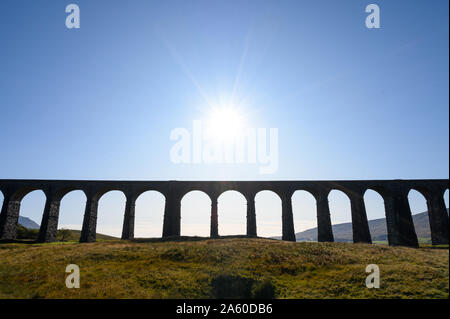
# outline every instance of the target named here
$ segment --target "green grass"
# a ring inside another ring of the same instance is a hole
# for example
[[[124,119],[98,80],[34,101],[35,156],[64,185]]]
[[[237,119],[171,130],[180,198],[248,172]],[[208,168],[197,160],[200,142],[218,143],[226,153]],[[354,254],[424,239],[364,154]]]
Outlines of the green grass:
[[[229,238],[227,239],[159,242],[142,240],[132,242],[115,240],[86,244],[71,243],[33,244],[0,244],[0,298],[214,298],[212,283],[219,278],[239,277],[259,283],[270,283],[274,288],[276,298],[449,298],[449,250],[445,249],[390,247],[383,245],[351,244],[347,243],[292,243],[266,239]],[[81,289],[69,289],[65,287],[65,267],[72,263],[79,265],[81,273]],[[382,286],[378,289],[365,288],[365,269],[368,264],[377,264],[380,268]]]

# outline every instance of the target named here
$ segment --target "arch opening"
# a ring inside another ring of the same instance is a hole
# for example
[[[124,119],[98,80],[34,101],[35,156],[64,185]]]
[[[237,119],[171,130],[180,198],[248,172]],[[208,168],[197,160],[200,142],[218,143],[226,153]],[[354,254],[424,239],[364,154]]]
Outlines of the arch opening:
[[[0,189],[0,211],[3,206],[4,199],[4,195],[2,191]]]
[[[257,229],[257,233],[259,237],[271,237],[282,238],[282,203],[281,199],[274,191],[264,190],[257,193],[255,197],[255,206]]]
[[[196,236],[209,237],[210,233],[211,201],[210,197],[203,191],[194,190],[185,194],[181,200],[181,225],[180,234],[183,236]]]
[[[294,228],[296,236],[296,241],[317,241],[317,229],[313,229],[317,227],[317,212],[316,199],[310,192],[302,190],[296,190],[291,198],[292,204],[293,215],[294,221]]]
[[[221,194],[218,198],[218,219],[219,235],[246,235],[246,217],[247,201],[243,194],[237,191],[229,190]]]
[[[112,236],[117,238],[121,238],[126,200],[124,193],[120,191],[112,190],[104,194],[100,197],[98,205],[97,220],[97,226],[96,230],[97,234],[97,240],[106,239],[110,239],[107,237],[103,237],[102,235]]]
[[[135,210],[134,237],[139,238],[162,237],[163,223],[166,197],[160,192],[150,190],[140,194],[136,201]]]
[[[63,196],[60,203],[60,208],[58,224],[58,229],[57,240],[60,241],[78,241],[81,234],[81,232],[83,221],[87,198],[84,192],[80,190],[71,191]],[[69,232],[65,231],[69,229]]]
[[[419,191],[415,189],[411,189],[408,194],[408,200],[413,220],[414,226],[417,236],[419,243],[431,243],[431,233],[430,224],[426,199],[424,195]]]
[[[369,224],[369,228],[373,244],[388,244],[387,228],[385,208],[384,204],[384,200],[382,196],[376,190],[368,189],[364,194],[364,202],[366,210],[367,217]]]
[[[449,189],[447,189],[444,193],[444,198],[445,206],[447,209],[447,214],[449,211]]]
[[[353,242],[352,218],[351,217],[351,203],[349,197],[343,192],[339,190],[332,190],[328,195],[330,214],[334,239],[337,242]]]
[[[38,236],[46,201],[46,197],[45,193],[41,190],[35,190],[28,193],[22,198],[20,207],[19,212],[19,218],[17,230],[17,239],[29,239],[36,240]]]

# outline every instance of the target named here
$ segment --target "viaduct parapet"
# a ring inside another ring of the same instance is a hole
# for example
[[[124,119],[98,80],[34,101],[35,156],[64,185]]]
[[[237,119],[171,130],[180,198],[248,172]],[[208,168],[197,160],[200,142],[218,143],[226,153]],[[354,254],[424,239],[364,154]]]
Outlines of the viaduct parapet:
[[[4,198],[0,216],[0,240],[14,240],[16,236],[21,200],[29,193],[36,190],[42,190],[47,196],[39,233],[38,242],[51,242],[56,240],[60,203],[63,197],[71,191],[82,190],[87,197],[80,242],[94,242],[96,238],[97,214],[99,200],[105,193],[115,190],[123,192],[126,198],[122,235],[122,239],[134,239],[135,203],[139,195],[147,191],[158,191],[166,197],[163,226],[163,237],[180,236],[181,216],[181,200],[186,193],[196,190],[205,192],[211,198],[210,237],[219,237],[217,199],[224,191],[233,190],[242,193],[247,201],[247,236],[253,237],[257,235],[255,204],[255,197],[258,192],[265,190],[274,191],[282,200],[282,240],[295,241],[295,235],[291,197],[296,190],[306,190],[316,198],[317,210],[318,242],[334,242],[328,199],[331,190],[340,190],[350,198],[353,236],[354,243],[371,243],[371,239],[364,200],[364,193],[369,189],[378,192],[384,200],[389,245],[418,247],[418,239],[415,231],[408,199],[408,192],[413,189],[421,193],[426,199],[429,215],[432,244],[449,244],[449,220],[444,200],[444,193],[449,187],[449,179],[438,180],[365,180],[343,181],[92,181],[70,180],[0,180],[0,190],[3,194]]]

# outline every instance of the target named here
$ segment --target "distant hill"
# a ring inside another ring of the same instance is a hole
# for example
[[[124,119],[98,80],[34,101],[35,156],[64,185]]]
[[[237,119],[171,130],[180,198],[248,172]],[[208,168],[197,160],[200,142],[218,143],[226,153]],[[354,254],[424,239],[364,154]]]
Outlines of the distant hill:
[[[56,241],[69,242],[78,241],[82,232],[79,230],[62,229],[58,229]],[[19,224],[17,230],[17,240],[30,240],[32,241],[38,239],[39,229],[35,229],[27,228]],[[112,236],[96,233],[96,239],[101,241],[102,240],[106,240],[119,239]]]
[[[428,212],[424,212],[412,216],[416,232],[419,239],[423,242],[431,241]],[[369,227],[372,239],[372,241],[387,241],[387,234],[386,219],[382,218],[369,221]],[[341,224],[337,224],[332,226],[335,241],[342,242],[352,242],[352,223],[343,223]],[[317,228],[313,228],[302,232],[296,233],[296,237],[297,241],[317,241]]]
[[[19,218],[18,223],[24,227],[28,229],[38,229],[40,228],[39,224],[38,224],[31,219],[27,217],[19,216]]]
[[[35,222],[31,219],[27,217],[19,216],[19,221],[18,234],[17,238],[20,239],[34,240],[37,239],[40,225]],[[58,229],[57,238],[58,241],[78,241],[81,234],[81,230]],[[111,236],[97,233],[95,237],[99,240],[105,240],[118,239],[115,237]]]
[[[59,229],[58,232],[57,237],[57,241],[78,241],[81,235],[81,231],[79,230]],[[99,240],[108,240],[117,239],[119,238],[115,237],[98,233],[96,235],[96,239]]]

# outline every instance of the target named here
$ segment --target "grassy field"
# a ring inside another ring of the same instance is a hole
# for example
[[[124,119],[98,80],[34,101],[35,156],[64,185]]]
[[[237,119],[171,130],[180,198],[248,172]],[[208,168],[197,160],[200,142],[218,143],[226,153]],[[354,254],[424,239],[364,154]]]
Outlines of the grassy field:
[[[0,298],[217,298],[217,287],[225,287],[230,279],[240,281],[244,287],[249,286],[252,291],[262,286],[267,292],[273,289],[276,298],[449,298],[449,250],[445,249],[389,247],[384,245],[376,245],[337,243],[292,243],[266,239],[231,238],[211,240],[161,242],[138,240],[132,242],[115,240],[86,244],[68,242],[47,244],[0,244]],[[76,264],[80,266],[81,280],[81,289],[69,289],[65,287],[65,269],[68,264]],[[368,289],[365,285],[365,269],[368,264],[377,264],[380,268],[382,286],[378,289]]]

